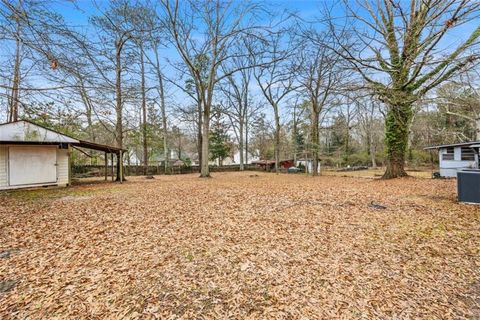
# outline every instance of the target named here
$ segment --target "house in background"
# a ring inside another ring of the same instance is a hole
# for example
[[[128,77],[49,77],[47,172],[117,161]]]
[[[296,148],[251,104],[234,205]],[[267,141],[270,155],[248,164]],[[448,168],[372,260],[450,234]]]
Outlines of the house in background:
[[[124,150],[117,148],[76,139],[28,121],[21,120],[15,122],[0,124],[0,190],[45,186],[68,186],[71,180],[70,159],[70,152],[72,147],[85,148],[105,152],[105,173],[107,174],[107,164],[108,154],[115,154],[121,159]]]
[[[266,171],[274,171],[275,169],[275,160],[255,160],[257,161],[252,161],[251,164],[253,164],[261,168]],[[280,169],[288,170],[289,168],[294,166],[294,160],[292,159],[287,159],[285,160],[281,160],[279,161]]]
[[[259,156],[257,155],[260,153],[256,149],[254,153],[250,152],[244,151],[244,158],[245,164],[250,164],[254,161],[256,161],[260,160]],[[239,164],[240,162],[240,152],[238,149],[233,155],[233,164]],[[246,162],[245,160],[246,158]]]
[[[297,159],[297,163],[296,166],[299,167],[304,167],[306,172],[310,174],[313,173],[313,160],[311,159]],[[320,173],[321,171],[321,161],[319,158],[317,165],[317,173]]]
[[[224,166],[235,165],[239,165],[240,163],[240,152],[238,149],[229,156],[222,160],[222,165]],[[248,153],[244,151],[244,164],[247,165],[259,160],[259,157],[249,152]],[[209,161],[209,165],[219,166],[219,159],[215,159],[214,161]],[[245,155],[249,155],[246,158]]]
[[[440,176],[445,177],[457,177],[457,171],[461,169],[474,168],[478,168],[480,141],[470,142],[432,146],[425,148],[425,150],[438,150]]]

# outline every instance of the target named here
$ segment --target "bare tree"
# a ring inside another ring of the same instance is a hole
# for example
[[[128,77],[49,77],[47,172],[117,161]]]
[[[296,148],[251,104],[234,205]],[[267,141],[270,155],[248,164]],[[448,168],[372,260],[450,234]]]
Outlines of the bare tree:
[[[318,176],[320,140],[319,134],[320,120],[320,116],[326,105],[330,104],[334,98],[335,90],[339,91],[345,75],[339,62],[340,57],[326,44],[332,41],[330,33],[324,32],[320,32],[314,29],[308,29],[303,32],[298,57],[298,68],[297,78],[300,84],[300,89],[308,98],[311,118],[310,125],[310,141],[312,158],[312,175]]]
[[[114,72],[115,110],[115,139],[117,148],[123,148],[124,133],[123,122],[123,118],[124,104],[123,100],[124,96],[122,92],[123,88],[122,74],[125,68],[122,64],[124,60],[122,56],[126,47],[127,42],[133,42],[134,33],[137,31],[135,23],[137,10],[126,1],[122,1],[117,3],[112,3],[108,11],[103,12],[99,15],[92,18],[92,22],[102,34],[101,39],[104,44],[111,45],[113,57]],[[117,180],[120,180],[120,163],[121,159],[117,158]],[[109,46],[102,52],[110,52]],[[112,58],[108,55],[107,59]]]
[[[44,73],[57,69],[58,61],[55,56],[59,51],[67,48],[65,44],[63,34],[67,27],[61,16],[50,9],[50,2],[41,0],[20,0],[16,2],[0,0],[0,39],[9,42],[14,42],[13,72],[8,75],[0,71],[0,87],[5,89],[8,103],[8,121],[16,121],[19,117],[19,109],[22,104],[21,99],[22,94],[29,94],[48,91],[65,87],[64,85],[54,88],[39,88],[38,84],[29,85],[27,80],[28,74],[32,79],[35,72]]]
[[[449,84],[443,88],[440,88],[438,93],[440,100],[441,98],[442,111],[449,115],[464,119],[471,123],[475,131],[474,139],[480,140],[480,110],[479,106],[480,102],[480,88],[475,83],[474,79],[478,79],[479,74],[478,70],[472,70],[464,76],[459,83],[455,83]]]
[[[262,43],[263,47],[262,54],[258,54],[252,55],[259,67],[254,69],[254,77],[265,99],[272,108],[274,113],[275,133],[274,145],[275,171],[279,173],[280,153],[280,147],[281,143],[280,134],[281,127],[280,118],[280,105],[287,96],[289,94],[297,88],[295,81],[295,66],[292,60],[294,53],[293,43],[286,39],[284,35],[288,35],[286,31],[269,34]]]
[[[239,70],[229,70],[224,73],[220,67],[237,54],[229,50],[240,37],[254,28],[252,17],[255,18],[258,6],[254,3],[232,1],[208,0],[198,1],[188,0],[184,1],[162,0],[161,4],[164,14],[165,29],[169,32],[171,41],[177,50],[188,70],[196,91],[199,103],[202,108],[202,140],[201,177],[209,177],[208,157],[209,151],[210,114],[216,86],[220,81]],[[201,66],[206,66],[205,71]],[[203,62],[199,65],[198,61]]]
[[[379,103],[375,101],[373,97],[366,95],[366,96],[353,97],[355,103],[357,104],[360,129],[364,138],[365,144],[370,160],[372,168],[377,168],[376,157],[378,136],[380,132],[378,127],[378,123],[380,120],[379,114],[380,108]]]
[[[359,112],[358,103],[356,103],[355,98],[349,94],[345,94],[345,102],[341,104],[338,108],[338,114],[341,115],[345,122],[344,143],[345,149],[344,158],[347,163],[352,152],[351,139],[351,133],[356,121]]]
[[[247,128],[249,119],[252,115],[252,111],[253,107],[250,95],[250,89],[253,70],[248,66],[252,65],[249,57],[236,57],[232,59],[233,67],[241,70],[236,74],[230,75],[225,79],[225,83],[219,87],[227,101],[224,111],[230,120],[238,144],[240,157],[239,160],[240,170],[244,171],[244,165],[248,156],[248,151],[245,143],[248,139],[247,134],[248,130]],[[241,46],[237,46],[237,50],[242,50]]]
[[[453,48],[446,46],[444,39],[458,26],[463,25],[478,17],[480,10],[480,3],[472,1],[434,0],[411,0],[410,3],[387,0],[379,1],[359,0],[354,3],[344,0],[348,15],[353,18],[347,32],[334,25],[334,20],[330,20],[330,24],[335,33],[336,43],[341,45],[341,50],[336,50],[368,84],[369,88],[388,106],[385,122],[385,137],[387,160],[387,168],[382,178],[386,179],[406,176],[405,166],[405,156],[408,145],[408,138],[413,116],[413,104],[427,93],[466,68],[479,58],[478,54],[468,51],[478,44],[480,33],[480,27],[476,26],[467,38]],[[347,40],[354,37],[358,40],[354,46],[347,44]]]
[[[21,47],[21,16],[23,12],[22,1],[19,1],[15,11],[13,15],[15,22],[15,33],[14,31],[15,39],[15,59],[13,76],[12,87],[9,110],[9,120],[10,122],[19,120],[18,119],[19,89],[20,79],[20,67],[21,61],[20,57]]]

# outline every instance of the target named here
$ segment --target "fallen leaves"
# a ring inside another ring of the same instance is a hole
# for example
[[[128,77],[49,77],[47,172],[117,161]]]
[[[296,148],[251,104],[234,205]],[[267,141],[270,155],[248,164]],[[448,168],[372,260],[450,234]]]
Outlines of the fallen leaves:
[[[0,253],[16,248],[15,254],[0,260],[0,279],[16,279],[15,287],[0,296],[0,318],[7,318],[223,318],[267,319],[278,318],[454,318],[473,317],[478,309],[478,284],[480,277],[480,208],[455,203],[455,181],[412,179],[388,181],[335,177],[310,178],[300,175],[280,175],[260,173],[253,179],[246,173],[216,173],[213,179],[198,179],[196,175],[158,176],[153,180],[132,177],[123,185],[107,183],[49,191],[45,198],[36,191],[34,198],[27,192],[0,195]],[[381,203],[385,210],[372,210],[371,203]]]

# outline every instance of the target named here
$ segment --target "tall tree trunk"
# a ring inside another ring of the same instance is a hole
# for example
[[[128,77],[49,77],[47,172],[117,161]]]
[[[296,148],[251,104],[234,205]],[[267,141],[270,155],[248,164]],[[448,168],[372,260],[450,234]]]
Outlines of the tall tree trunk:
[[[164,89],[163,76],[160,66],[160,61],[158,53],[158,48],[156,43],[153,51],[155,51],[156,67],[156,71],[159,84],[160,103],[162,119],[163,135],[163,146],[165,162],[164,167],[165,173],[169,172],[169,157],[170,159],[168,144],[168,126],[166,110],[165,97]],[[180,154],[179,157],[180,159]]]
[[[248,130],[249,126],[248,119],[248,114],[245,118],[245,164],[249,165],[248,164],[248,157],[249,159],[248,150]]]
[[[249,130],[248,116],[246,116],[245,123],[245,160],[244,158],[245,164],[248,164],[249,152],[248,143],[249,145],[249,140],[248,136]]]
[[[203,115],[201,101],[198,101],[197,105],[198,119],[197,137],[198,143],[197,145],[198,159],[200,167],[201,167],[203,156],[203,151],[202,153],[203,147],[203,137],[202,133],[203,127],[203,123],[202,119]],[[208,134],[207,136],[207,141],[208,139]],[[208,159],[208,154],[207,157]]]
[[[475,120],[475,139],[476,141],[480,141],[480,117],[477,117]]]
[[[123,121],[122,123],[123,115],[122,97],[121,76],[121,55],[122,45],[119,41],[116,44],[116,62],[115,66],[116,72],[116,83],[115,87],[116,95],[116,108],[115,106],[116,113],[116,123],[115,127],[116,145],[119,148],[123,148]],[[121,164],[121,159],[117,155],[117,174],[116,181],[121,181],[120,176],[121,172],[120,168]]]
[[[96,138],[93,126],[93,107],[91,102],[86,91],[83,80],[79,77],[79,86],[80,84],[79,92],[80,96],[85,107],[85,111],[87,122],[88,130],[87,128],[89,138],[91,142],[96,142]],[[94,152],[95,151],[91,150],[89,151],[90,157],[90,164],[93,165],[94,163]]]
[[[297,154],[298,150],[297,141],[298,130],[297,125],[298,120],[297,122],[296,104],[294,105],[293,116],[293,128],[292,132],[293,140],[293,154],[294,166],[298,165],[297,164]]]
[[[144,170],[143,174],[147,176],[148,166],[148,152],[147,129],[147,116],[146,97],[145,80],[145,76],[144,53],[143,44],[144,43],[140,42],[140,55],[141,77],[141,85],[142,107],[142,120],[143,154],[143,164]]]
[[[21,32],[20,27],[20,18],[16,15],[16,33],[15,40],[16,44],[15,51],[15,61],[13,79],[11,96],[10,101],[10,107],[9,122],[17,121],[18,119],[19,92],[20,78],[20,66],[21,62],[20,55],[21,48],[20,33]],[[21,1],[19,1],[18,8],[21,11]]]
[[[240,171],[244,171],[244,125],[243,120],[244,119],[240,118],[239,129],[239,142],[240,160]]]
[[[92,116],[92,108],[90,104],[86,104],[86,114],[88,129],[89,137],[90,141],[91,141],[95,143],[96,141],[95,132],[94,132]],[[93,166],[94,155],[94,151],[92,150],[90,150],[90,162]]]
[[[210,177],[209,170],[209,131],[210,109],[209,105],[205,105],[203,112],[203,122],[201,148],[201,153],[202,155],[201,160],[200,177]]]
[[[345,161],[347,164],[349,160],[350,150],[350,132],[349,123],[347,120],[347,123],[345,135]]]
[[[371,164],[373,169],[377,169],[375,168],[377,167],[375,154],[376,152],[375,147],[373,143],[370,143],[370,147],[369,151],[371,159]]]
[[[315,108],[312,108],[311,130],[312,158],[312,175],[314,176],[318,176],[318,169],[319,147],[319,126],[320,112],[318,112],[318,108],[314,107]]]
[[[178,158],[181,159],[182,157],[182,146],[181,137],[180,135],[178,141],[177,150]]]
[[[385,120],[385,139],[387,159],[387,167],[382,179],[388,179],[407,176],[405,169],[405,157],[408,145],[409,131],[410,126],[413,116],[412,104],[400,103],[397,105],[390,105]]]
[[[274,146],[275,166],[275,172],[278,174],[280,171],[280,123],[280,119],[278,107],[277,105],[273,105],[274,109],[275,127],[275,137]]]

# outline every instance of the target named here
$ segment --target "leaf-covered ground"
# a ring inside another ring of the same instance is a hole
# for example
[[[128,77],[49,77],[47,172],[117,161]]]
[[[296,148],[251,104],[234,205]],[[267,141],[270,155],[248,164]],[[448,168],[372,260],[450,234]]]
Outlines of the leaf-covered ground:
[[[246,172],[215,174],[213,179],[200,179],[195,175],[164,176],[151,180],[132,178],[122,185],[109,183],[78,186],[66,189],[28,191],[0,193],[0,290],[0,318],[60,319],[75,318],[144,318],[175,319],[179,318],[260,319],[289,318],[315,319],[340,318],[451,319],[480,317],[480,207],[456,203],[455,180],[410,179],[391,181],[326,176],[314,178],[297,175],[278,175]]]

